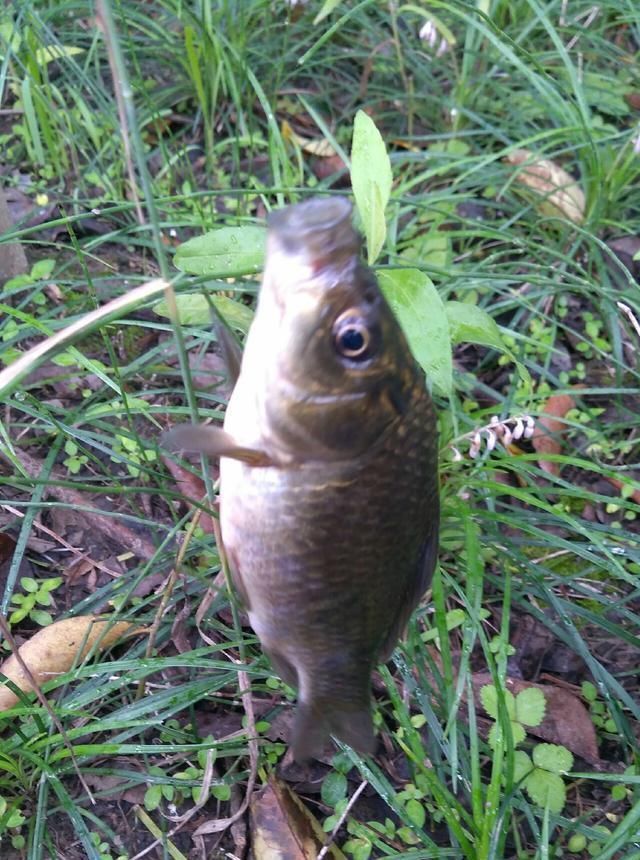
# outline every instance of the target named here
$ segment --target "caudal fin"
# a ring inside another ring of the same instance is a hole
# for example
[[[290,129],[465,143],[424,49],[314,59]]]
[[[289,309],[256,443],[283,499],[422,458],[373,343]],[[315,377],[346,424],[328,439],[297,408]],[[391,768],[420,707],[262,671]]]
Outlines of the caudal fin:
[[[368,706],[356,711],[338,710],[329,707],[315,706],[300,702],[296,711],[293,730],[292,747],[295,760],[301,762],[321,755],[331,734],[361,754],[371,754],[376,747],[371,714]]]

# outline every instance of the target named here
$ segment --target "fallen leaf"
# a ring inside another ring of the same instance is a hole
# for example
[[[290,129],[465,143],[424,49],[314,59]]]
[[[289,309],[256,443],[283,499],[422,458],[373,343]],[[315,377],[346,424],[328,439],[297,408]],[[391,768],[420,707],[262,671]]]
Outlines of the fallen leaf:
[[[0,565],[3,565],[11,560],[16,546],[14,539],[8,534],[0,531]]]
[[[250,808],[252,827],[252,849],[255,860],[316,860],[320,850],[328,844],[328,838],[317,820],[300,799],[284,782],[272,777],[262,791],[254,795]],[[339,860],[346,860],[345,855],[334,845],[330,845],[326,856]]]
[[[585,210],[585,195],[575,179],[566,171],[551,160],[539,158],[528,149],[516,149],[506,157],[506,161],[515,166],[523,166],[516,176],[516,181],[530,188],[542,197],[537,209],[543,214],[563,217],[577,224],[583,223]]]
[[[157,552],[156,546],[147,534],[141,534],[125,523],[103,512],[94,509],[93,500],[90,495],[65,486],[66,475],[52,470],[46,490],[47,494],[65,503],[66,507],[52,509],[61,514],[66,511],[70,521],[86,522],[89,528],[106,537],[110,542],[118,544],[139,557],[146,560],[153,558]],[[41,475],[44,467],[43,461],[31,455],[24,449],[16,449],[15,453],[28,475],[35,477]],[[4,455],[0,449],[0,458],[9,459]],[[61,534],[63,530],[59,529],[57,533]]]
[[[533,688],[539,689],[545,695],[546,707],[544,719],[538,726],[526,726],[527,733],[552,743],[561,744],[596,768],[600,763],[595,728],[588,711],[578,696],[566,689],[551,685],[538,684],[514,678],[506,678],[506,688],[515,696],[523,690]],[[472,684],[477,703],[481,705],[479,691],[484,686],[493,684],[492,676],[488,673],[473,673]]]
[[[28,272],[28,264],[23,246],[19,241],[0,244],[0,285],[15,276]],[[13,228],[13,219],[9,210],[8,201],[4,189],[0,186],[0,235],[10,233]]]
[[[64,572],[68,586],[74,585],[83,577],[95,571],[95,565],[92,559],[82,556],[73,560],[69,565],[65,567]]]
[[[312,159],[311,164],[311,170],[318,179],[326,179],[342,171],[346,171],[348,168],[341,156],[337,154],[333,156]],[[343,176],[339,185],[346,185]]]
[[[175,481],[176,487],[179,493],[183,496],[184,500],[190,507],[194,507],[194,502],[198,501],[207,505],[205,481],[200,477],[169,458],[170,457],[162,457],[163,462]],[[206,533],[211,534],[214,532],[214,528],[211,515],[204,512],[201,515],[199,524]]]
[[[328,158],[336,156],[336,150],[325,138],[313,139],[307,138],[297,134],[288,121],[284,120],[281,125],[281,132],[284,139],[293,143],[309,154],[319,157]]]
[[[101,792],[102,796],[111,800],[123,800],[132,804],[143,804],[147,786],[144,784],[131,786],[131,779],[127,776],[103,774],[95,774],[88,771],[84,776],[86,784],[97,791]],[[121,763],[124,766],[130,763],[123,760]]]
[[[541,469],[549,474],[558,475],[560,470],[560,464],[543,459],[545,455],[561,453],[562,447],[561,434],[567,429],[567,424],[562,419],[575,405],[575,399],[569,394],[559,394],[550,396],[545,405],[542,414],[537,418],[532,439],[533,448],[540,455],[539,464]]]
[[[40,630],[19,648],[20,656],[28,668],[36,683],[41,684],[56,676],[69,671],[76,663],[80,663],[95,646],[98,651],[104,650],[112,645],[136,626],[129,622],[112,622],[108,620],[99,620],[92,616],[78,616],[56,622]],[[33,690],[33,685],[14,653],[0,667],[0,672],[15,684],[21,691],[28,692]],[[18,700],[18,696],[7,686],[1,686],[0,691],[0,712],[12,707]]]
[[[606,255],[605,262],[619,288],[623,289],[627,287],[628,281],[628,274],[621,268],[620,264],[626,268],[631,277],[640,281],[640,235],[626,235],[608,240],[606,244],[614,254],[614,258]]]

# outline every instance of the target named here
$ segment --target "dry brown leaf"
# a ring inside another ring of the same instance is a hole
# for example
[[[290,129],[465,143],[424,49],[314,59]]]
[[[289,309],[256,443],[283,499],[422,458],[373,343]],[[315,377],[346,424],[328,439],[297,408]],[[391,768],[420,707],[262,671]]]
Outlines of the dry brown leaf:
[[[532,440],[533,449],[540,455],[539,464],[542,469],[549,474],[558,475],[560,470],[560,464],[545,460],[544,456],[550,454],[560,454],[562,449],[561,434],[567,429],[567,424],[562,419],[575,405],[575,399],[569,394],[559,394],[550,396],[545,405],[543,412],[537,419]]]
[[[163,456],[163,462],[175,481],[178,492],[182,494],[185,503],[194,508],[193,501],[197,501],[207,505],[206,492],[206,487],[203,479],[171,459]],[[202,528],[204,532],[210,534],[214,532],[214,528],[211,515],[203,512],[201,515],[199,524]]]
[[[324,138],[314,139],[306,138],[297,134],[288,121],[284,120],[281,126],[281,132],[284,139],[290,141],[298,146],[307,153],[318,157],[327,158],[333,157],[337,154],[335,148]]]
[[[69,671],[76,663],[80,663],[95,646],[98,651],[104,650],[112,645],[125,634],[131,631],[136,626],[129,622],[113,622],[106,620],[99,620],[92,616],[79,616],[56,622],[40,630],[20,647],[19,654],[37,684],[42,684],[56,676]],[[14,653],[0,666],[0,671],[22,691],[28,692],[33,689],[32,684]],[[19,699],[8,686],[0,686],[0,712],[13,706]]]
[[[551,160],[539,158],[528,149],[515,149],[506,158],[507,162],[515,166],[523,166],[516,176],[517,181],[533,190],[542,197],[537,209],[543,214],[564,217],[576,224],[583,223],[585,210],[585,195],[575,179],[566,171]]]
[[[542,685],[510,677],[506,681],[506,688],[515,696],[523,690],[534,687],[540,690],[544,695],[546,703],[545,717],[540,725],[526,728],[527,733],[552,743],[563,745],[572,752],[597,768],[600,763],[595,728],[588,711],[580,699],[568,690],[552,685]],[[479,692],[482,686],[494,684],[490,673],[476,673],[471,677],[476,701],[481,706]]]
[[[4,243],[0,245],[0,286],[13,277],[28,271],[28,264],[23,246],[20,242]],[[13,229],[14,221],[9,210],[6,192],[0,185],[0,235],[8,233]]]
[[[327,837],[317,820],[300,799],[284,782],[272,777],[262,791],[255,795],[251,803],[252,841],[252,849],[255,860],[316,860],[321,848],[327,845]],[[334,845],[330,845],[326,856],[339,860],[346,860],[345,855]]]

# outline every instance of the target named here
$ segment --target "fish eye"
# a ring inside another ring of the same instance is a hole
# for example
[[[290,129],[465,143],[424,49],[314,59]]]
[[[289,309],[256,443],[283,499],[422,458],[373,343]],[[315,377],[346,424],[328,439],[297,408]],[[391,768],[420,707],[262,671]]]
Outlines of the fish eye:
[[[364,361],[371,357],[372,336],[368,326],[356,310],[351,309],[340,315],[335,322],[333,328],[333,337],[336,350],[343,357],[353,361]]]

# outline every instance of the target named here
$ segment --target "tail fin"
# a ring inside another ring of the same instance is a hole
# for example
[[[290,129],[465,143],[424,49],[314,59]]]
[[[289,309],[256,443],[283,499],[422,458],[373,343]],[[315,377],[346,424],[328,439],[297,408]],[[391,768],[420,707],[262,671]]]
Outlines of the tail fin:
[[[297,707],[294,724],[292,744],[295,761],[301,762],[321,755],[330,735],[334,735],[341,741],[362,754],[372,753],[375,748],[375,740],[370,709],[368,705],[357,711],[339,710],[337,711],[329,707],[315,706],[300,702]]]

